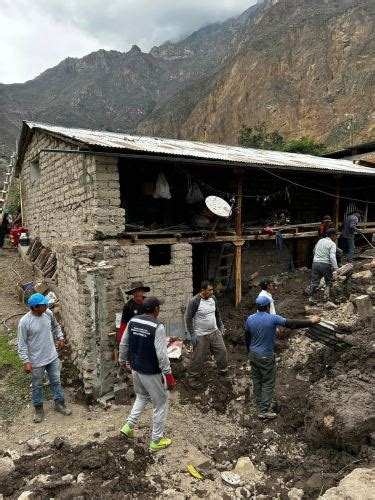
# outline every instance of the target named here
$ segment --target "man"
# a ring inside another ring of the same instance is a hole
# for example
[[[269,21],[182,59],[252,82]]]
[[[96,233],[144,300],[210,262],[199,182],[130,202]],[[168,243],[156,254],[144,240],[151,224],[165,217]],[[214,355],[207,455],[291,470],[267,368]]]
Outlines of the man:
[[[333,223],[331,218],[329,215],[325,215],[318,229],[318,233],[319,239],[326,237],[326,234],[327,230],[333,226]]]
[[[60,381],[60,364],[52,336],[52,330],[58,339],[58,345],[59,349],[64,349],[64,343],[63,334],[59,324],[51,311],[47,309],[48,299],[39,293],[35,293],[27,300],[31,310],[22,317],[18,326],[18,354],[24,366],[24,372],[32,374],[32,400],[35,410],[33,421],[38,424],[44,419],[43,399],[43,375],[46,370],[53,394],[54,404],[54,409],[58,412],[66,416],[71,414],[71,410],[66,407],[63,393]]]
[[[171,371],[170,362],[167,353],[166,335],[164,326],[157,318],[160,311],[160,306],[165,301],[151,296],[145,298],[143,302],[144,314],[132,318],[129,322],[121,341],[119,363],[123,368],[127,368],[127,360],[132,370],[134,389],[137,397],[127,421],[120,432],[130,438],[134,438],[134,428],[141,414],[150,400],[153,406],[153,420],[152,439],[149,446],[150,451],[157,451],[168,447],[173,441],[169,438],[163,437],[168,410],[168,396],[167,389],[172,390],[176,384]]]
[[[275,288],[274,287],[274,281],[270,278],[263,278],[260,282],[261,291],[258,296],[258,298],[262,296],[267,296],[270,300],[270,313],[272,314],[276,314],[276,312],[274,302],[272,295],[273,292]]]
[[[200,292],[190,300],[186,314],[186,324],[188,332],[190,336],[191,343],[194,347],[192,359],[188,371],[188,376],[189,380],[192,385],[198,385],[198,378],[207,354],[209,350],[214,355],[220,375],[227,376],[228,370],[228,363],[226,347],[223,340],[224,328],[221,318],[216,298],[213,294],[213,284],[208,281],[202,281]]]
[[[130,319],[134,316],[143,314],[143,309],[144,293],[150,291],[150,287],[144,285],[142,281],[131,283],[131,288],[126,293],[126,295],[133,295],[133,297],[124,305],[121,319],[120,330],[118,336],[118,344],[120,344],[123,334]]]
[[[334,228],[327,229],[326,237],[319,240],[314,249],[314,256],[312,266],[312,275],[310,287],[310,293],[309,302],[313,304],[315,303],[315,293],[323,276],[325,283],[324,300],[329,300],[330,296],[331,287],[333,280],[333,271],[338,269],[336,254],[337,246],[336,248],[337,233]]]
[[[304,328],[320,322],[320,318],[316,316],[312,316],[310,320],[290,320],[277,315],[270,314],[270,308],[271,302],[269,298],[265,296],[261,296],[256,299],[257,313],[250,315],[245,324],[246,347],[249,354],[253,383],[253,390],[259,412],[257,416],[261,419],[274,419],[278,415],[272,411],[271,406],[274,392],[276,377],[275,344],[275,336],[277,326],[283,326],[287,328]]]
[[[350,264],[353,262],[355,250],[355,234],[358,234],[362,232],[357,228],[359,217],[363,214],[357,210],[349,215],[344,221],[342,226],[341,235],[344,239],[346,244],[347,254],[347,260]]]

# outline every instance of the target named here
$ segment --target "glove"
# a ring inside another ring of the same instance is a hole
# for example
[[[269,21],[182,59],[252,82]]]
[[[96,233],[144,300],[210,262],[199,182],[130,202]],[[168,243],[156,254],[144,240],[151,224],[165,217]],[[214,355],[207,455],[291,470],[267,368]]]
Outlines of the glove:
[[[165,377],[167,385],[167,389],[171,391],[172,390],[173,390],[176,384],[176,382],[174,378],[172,373],[165,375]]]
[[[191,335],[190,338],[190,342],[193,347],[196,347],[198,343],[198,339],[196,335]]]

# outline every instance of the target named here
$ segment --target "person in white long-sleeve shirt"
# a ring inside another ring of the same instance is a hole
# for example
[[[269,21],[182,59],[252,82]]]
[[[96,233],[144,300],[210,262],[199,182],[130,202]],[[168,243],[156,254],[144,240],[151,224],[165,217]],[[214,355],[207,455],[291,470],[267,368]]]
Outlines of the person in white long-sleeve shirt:
[[[323,277],[326,285],[324,295],[324,300],[329,300],[330,296],[331,287],[333,280],[333,271],[337,271],[338,267],[336,256],[336,249],[337,231],[333,228],[327,229],[326,237],[319,240],[314,249],[314,255],[312,267],[312,275],[310,287],[310,292],[309,303],[315,303],[315,294],[321,279]]]
[[[270,314],[276,314],[276,311],[274,301],[272,294],[274,290],[274,281],[270,278],[262,278],[259,284],[261,288],[261,290],[258,296],[258,298],[264,296],[270,299]]]
[[[66,406],[60,380],[60,365],[57,352],[52,335],[52,331],[57,336],[59,348],[64,348],[64,340],[62,331],[60,326],[53,314],[47,307],[48,299],[40,293],[35,293],[27,300],[31,310],[21,318],[18,327],[18,354],[24,366],[24,371],[32,375],[32,401],[35,409],[35,413],[32,420],[36,423],[40,423],[44,417],[43,400],[43,375],[46,370],[53,394],[55,410],[65,415],[70,415],[71,411]]]

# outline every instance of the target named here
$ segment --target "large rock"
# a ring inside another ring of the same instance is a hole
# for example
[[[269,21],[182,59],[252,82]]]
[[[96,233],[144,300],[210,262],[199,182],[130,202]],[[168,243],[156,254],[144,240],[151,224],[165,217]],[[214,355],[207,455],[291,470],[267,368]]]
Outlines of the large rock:
[[[371,301],[369,295],[362,295],[357,297],[355,301],[360,319],[365,319],[373,316],[373,309]]]
[[[354,280],[365,279],[365,280],[370,279],[373,277],[372,273],[370,270],[367,270],[352,274],[351,278]]]
[[[12,459],[8,457],[2,457],[4,458],[0,458],[0,479],[3,479],[10,474],[15,470],[15,465]]]
[[[255,468],[249,457],[245,456],[239,458],[234,469],[235,473],[240,475],[243,482],[250,483],[257,483],[261,481],[263,477],[263,475],[259,470]]]
[[[323,496],[319,497],[320,499],[329,500],[373,500],[375,497],[375,469],[359,468],[354,470],[340,482],[338,486],[327,490]]]

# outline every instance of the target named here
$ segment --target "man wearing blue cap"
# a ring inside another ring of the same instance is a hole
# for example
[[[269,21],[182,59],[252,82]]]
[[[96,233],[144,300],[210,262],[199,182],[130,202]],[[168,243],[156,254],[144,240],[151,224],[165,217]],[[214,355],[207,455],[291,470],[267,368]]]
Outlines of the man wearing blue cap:
[[[271,299],[266,296],[259,296],[256,300],[257,312],[249,316],[245,324],[246,346],[249,354],[253,383],[253,389],[259,413],[258,416],[261,419],[274,419],[278,415],[272,411],[271,407],[274,391],[276,379],[275,338],[276,330],[278,326],[294,329],[297,328],[304,328],[320,322],[319,316],[313,316],[308,320],[289,320],[275,314],[270,314]]]
[[[21,318],[18,327],[18,353],[21,360],[24,365],[24,372],[32,374],[32,400],[35,410],[33,421],[38,424],[44,419],[43,400],[43,375],[46,370],[53,393],[54,403],[54,409],[58,412],[66,416],[71,414],[71,410],[66,407],[60,381],[60,365],[56,349],[52,335],[53,330],[58,340],[58,345],[60,349],[64,348],[63,334],[60,326],[53,314],[47,307],[48,299],[40,293],[36,293],[31,295],[28,301],[31,310]]]

